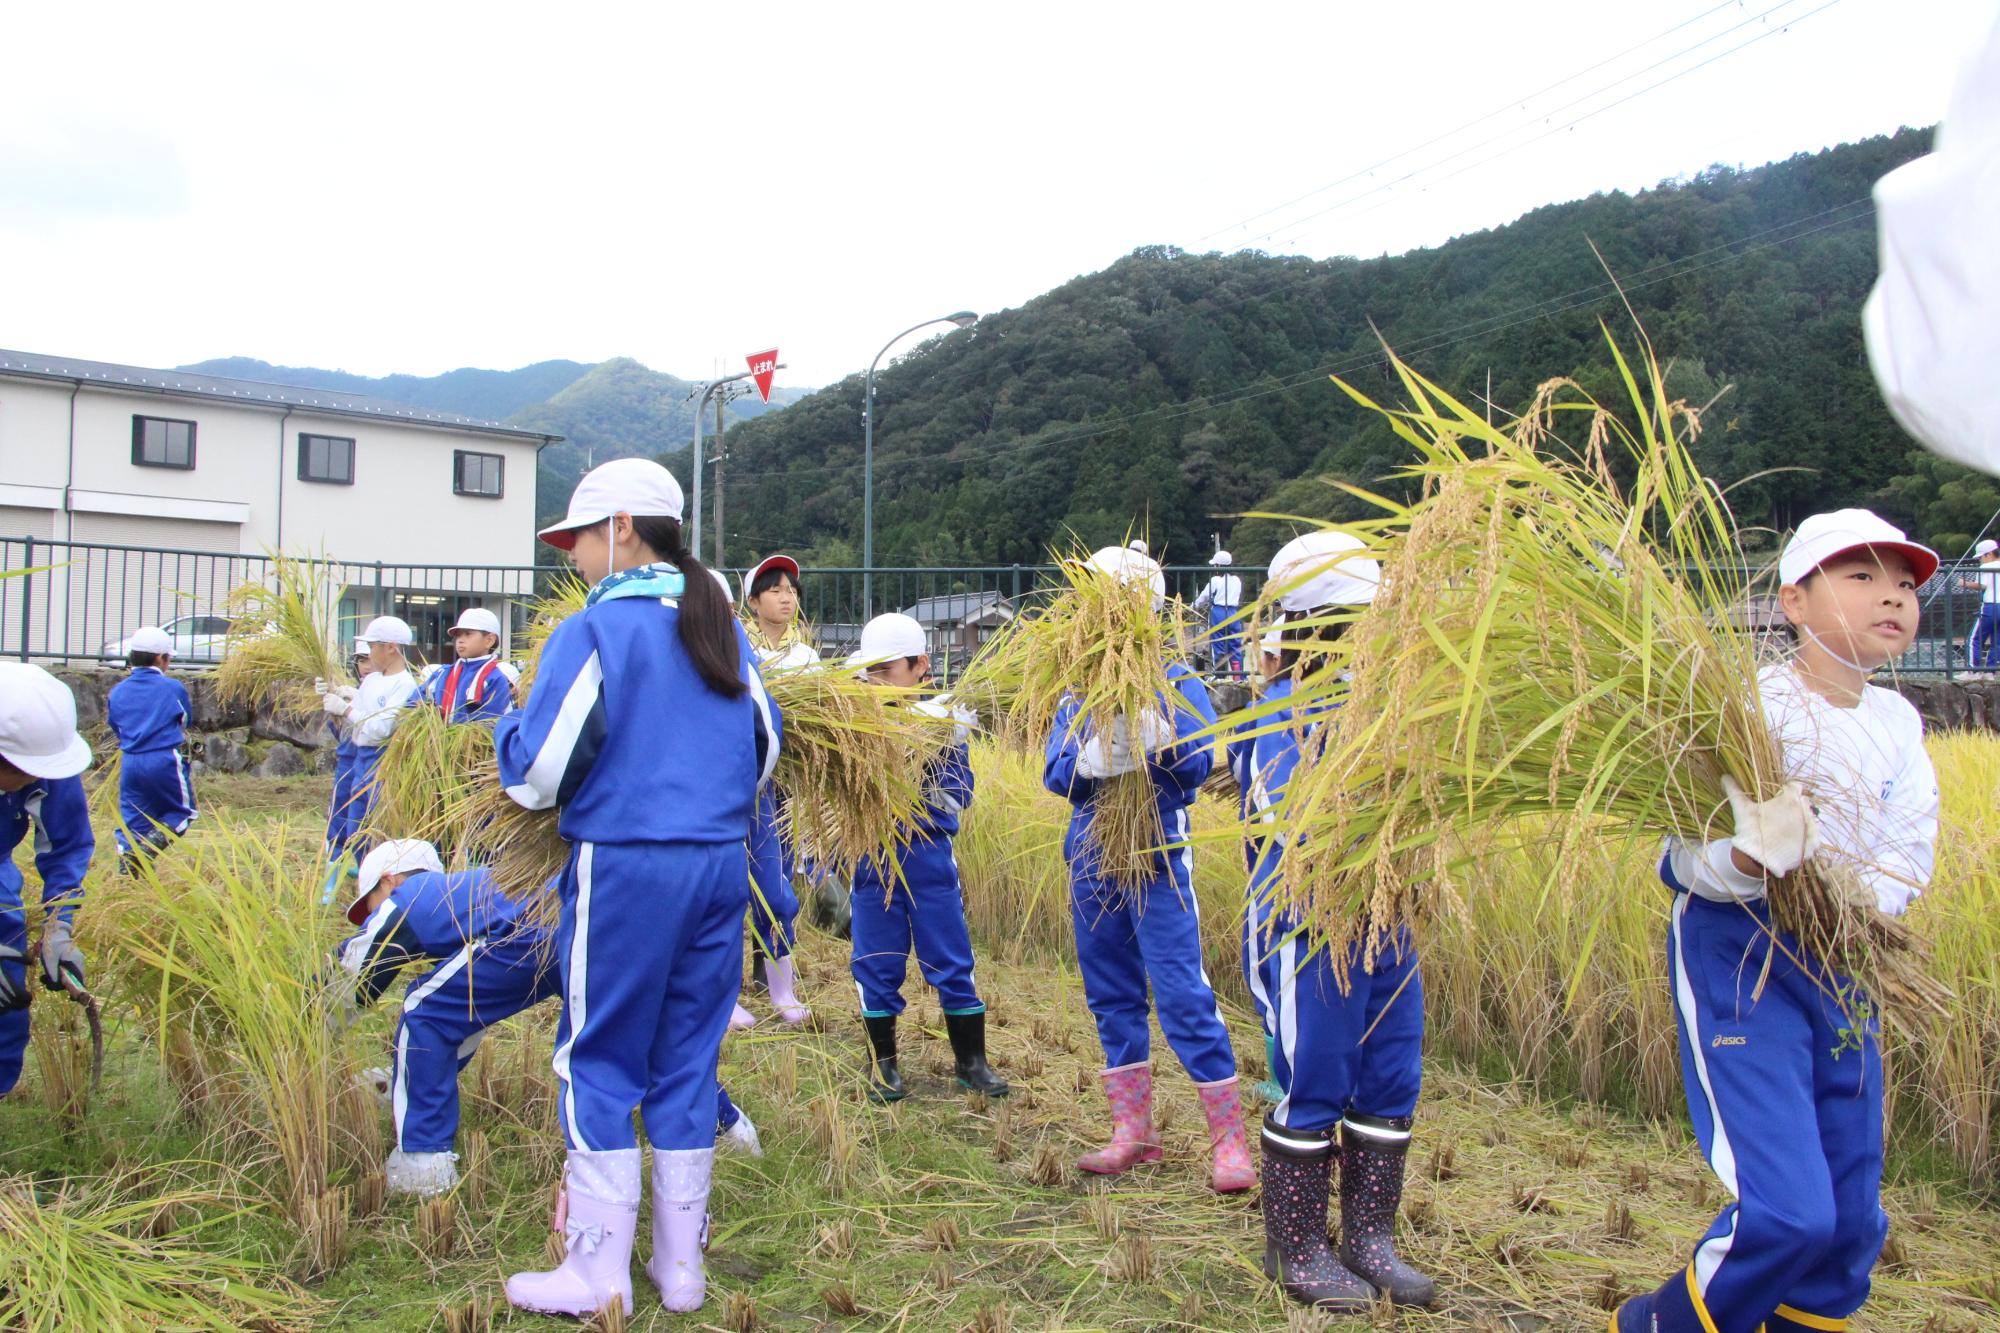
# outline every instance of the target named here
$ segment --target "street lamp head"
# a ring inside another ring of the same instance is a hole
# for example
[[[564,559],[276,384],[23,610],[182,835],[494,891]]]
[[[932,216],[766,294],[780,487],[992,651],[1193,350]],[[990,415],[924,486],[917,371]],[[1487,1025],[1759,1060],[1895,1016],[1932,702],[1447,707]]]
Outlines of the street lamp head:
[[[977,322],[980,317],[976,312],[967,310],[958,312],[945,318],[961,329],[968,328]]]

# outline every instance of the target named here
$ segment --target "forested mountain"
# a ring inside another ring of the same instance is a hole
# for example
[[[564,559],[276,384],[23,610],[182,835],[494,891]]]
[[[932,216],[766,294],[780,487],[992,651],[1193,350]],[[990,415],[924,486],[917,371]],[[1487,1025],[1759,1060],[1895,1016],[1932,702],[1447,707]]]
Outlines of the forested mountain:
[[[1330,370],[1394,399],[1375,330],[1421,370],[1469,400],[1490,393],[1499,410],[1525,403],[1539,381],[1567,373],[1616,401],[1597,321],[1629,333],[1629,322],[1592,245],[1619,278],[1684,398],[1701,403],[1726,385],[1697,448],[1704,467],[1732,491],[1740,522],[1784,526],[1817,508],[1872,502],[1955,555],[2000,502],[1993,483],[1922,455],[1883,409],[1865,361],[1858,314],[1876,270],[1870,189],[1879,175],[1928,149],[1931,133],[1919,129],[1745,171],[1720,167],[1631,196],[1619,192],[1541,208],[1505,226],[1395,257],[1317,261],[1249,253],[1196,255],[1154,246],[918,349],[877,376],[876,549],[879,563],[1034,562],[1070,529],[1092,544],[1119,539],[1138,522],[1177,559],[1203,560],[1217,532],[1241,560],[1266,560],[1282,536],[1274,524],[1226,517],[1250,510],[1332,515],[1359,511],[1324,479],[1374,482],[1404,455],[1388,428],[1329,383]],[[826,563],[856,560],[861,542],[862,376],[855,375],[731,433],[728,514],[732,551],[793,550]]]
[[[592,369],[589,364],[566,360],[545,361],[510,371],[464,368],[429,377],[399,374],[373,378],[337,370],[280,366],[244,356],[205,360],[179,369],[255,381],[352,392],[404,404],[499,421],[530,405],[542,403],[576,382]]]

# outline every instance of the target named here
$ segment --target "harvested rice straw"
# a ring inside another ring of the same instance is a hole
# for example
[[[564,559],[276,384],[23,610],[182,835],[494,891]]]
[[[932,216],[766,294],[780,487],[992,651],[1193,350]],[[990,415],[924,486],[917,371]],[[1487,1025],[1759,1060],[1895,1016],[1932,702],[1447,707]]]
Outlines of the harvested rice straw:
[[[1696,409],[1670,397],[1649,345],[1635,370],[1606,329],[1605,337],[1630,399],[1614,413],[1566,378],[1544,384],[1523,416],[1502,429],[1396,361],[1411,408],[1386,410],[1336,379],[1360,403],[1383,413],[1419,458],[1398,475],[1419,485],[1420,499],[1409,507],[1355,490],[1383,508],[1400,534],[1377,546],[1384,567],[1380,593],[1347,630],[1345,667],[1308,676],[1300,707],[1346,693],[1291,781],[1277,827],[1289,847],[1273,894],[1336,951],[1361,942],[1371,963],[1389,928],[1413,917],[1423,885],[1448,881],[1453,845],[1475,845],[1482,826],[1533,815],[1557,817],[1546,847],[1552,883],[1573,872],[1569,846],[1587,830],[1708,841],[1728,831],[1724,773],[1761,799],[1781,782],[1779,753],[1758,701],[1756,645],[1731,625],[1746,592],[1733,522],[1720,493],[1695,467],[1687,446],[1700,426]],[[1774,925],[1886,1005],[1933,1010],[1944,1002],[1904,924],[1882,915],[1852,870],[1818,858],[1769,888]],[[1572,448],[1556,432],[1565,419],[1586,429],[1582,448]]]
[[[493,759],[493,729],[487,725],[448,722],[439,708],[421,705],[406,710],[386,746],[367,796],[369,815],[365,835],[373,841],[410,837],[432,840],[448,865],[459,848],[447,840],[453,832],[447,818],[449,810],[476,792],[479,772]]]
[[[1108,734],[1117,719],[1173,707],[1180,695],[1166,668],[1190,635],[1180,603],[1169,600],[1165,611],[1154,611],[1146,583],[1116,581],[1088,565],[1086,552],[1054,557],[1066,583],[1038,609],[1017,615],[983,650],[968,668],[958,693],[992,709],[1005,743],[1034,748],[1045,744],[1064,700],[1075,700],[1078,726]],[[1102,873],[1115,883],[1134,888],[1150,879],[1165,839],[1149,768],[1103,782],[1093,803],[1089,835],[1096,848]]]
[[[242,583],[226,598],[232,622],[216,677],[217,689],[226,701],[271,709],[296,722],[307,722],[322,709],[313,681],[351,683],[342,646],[329,636],[345,585],[334,580],[334,566],[326,560],[296,558],[272,552],[268,580]]]
[[[530,618],[517,640],[517,647],[526,661],[515,690],[516,705],[524,703],[528,696],[549,636],[559,623],[584,607],[590,587],[572,573],[556,576],[548,595],[529,602]]]

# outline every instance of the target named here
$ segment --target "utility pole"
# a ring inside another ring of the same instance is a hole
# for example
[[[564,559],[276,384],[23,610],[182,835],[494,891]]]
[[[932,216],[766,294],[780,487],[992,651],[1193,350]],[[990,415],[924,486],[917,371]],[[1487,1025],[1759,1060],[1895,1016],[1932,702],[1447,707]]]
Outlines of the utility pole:
[[[732,395],[728,388],[715,396],[715,437],[717,449],[715,460],[715,525],[713,566],[718,569],[725,569],[725,505],[724,468],[726,453],[724,439],[726,402]]]
[[[690,455],[693,486],[691,511],[689,517],[687,547],[698,554],[702,535],[702,500],[704,461],[701,453],[703,421],[708,401],[721,389],[733,397],[749,392],[748,386],[740,386],[731,391],[724,386],[737,386],[740,381],[753,379],[757,372],[747,371],[739,374],[691,386],[684,401],[697,402],[692,416],[693,440]],[[718,424],[721,418],[721,404],[718,402]],[[785,364],[781,363],[773,369],[786,369]]]

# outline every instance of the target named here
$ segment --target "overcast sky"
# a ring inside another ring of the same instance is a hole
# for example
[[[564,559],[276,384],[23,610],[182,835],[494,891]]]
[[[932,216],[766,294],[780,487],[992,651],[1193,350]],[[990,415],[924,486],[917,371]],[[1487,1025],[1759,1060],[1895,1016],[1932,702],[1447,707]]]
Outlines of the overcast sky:
[[[0,347],[161,366],[232,354],[375,374],[631,355],[659,370],[700,378],[775,343],[788,365],[780,383],[823,384],[860,369],[891,334],[927,316],[1015,305],[1144,244],[1366,256],[1426,245],[1599,189],[1640,188],[1720,162],[1751,164],[1939,118],[1958,61],[1995,20],[1995,0],[1674,0],[1244,4],[1063,4],[283,5],[14,6],[0,91]]]

